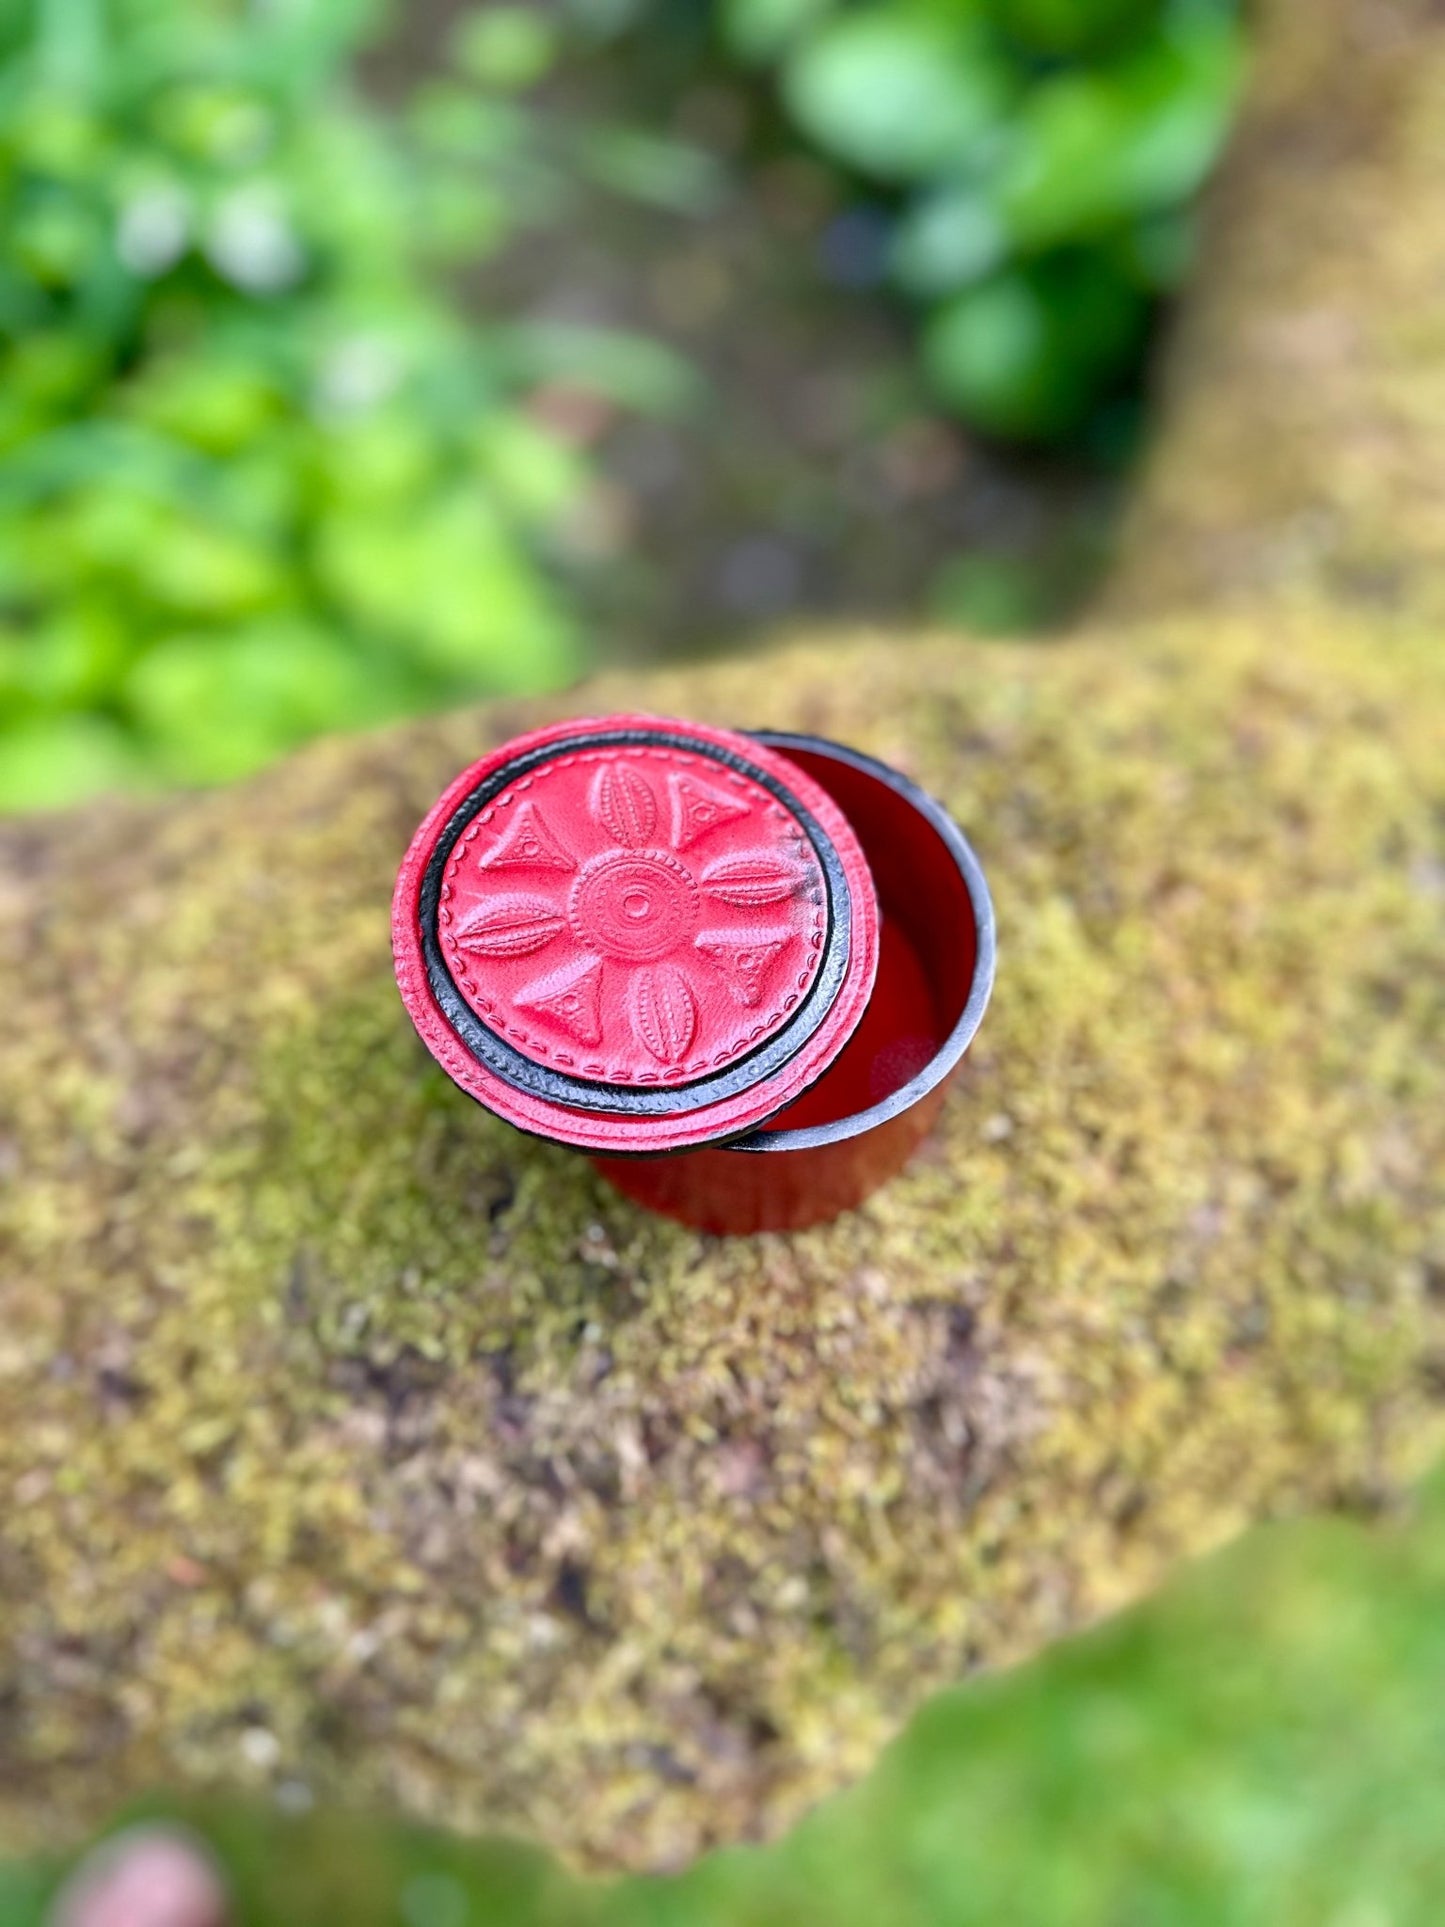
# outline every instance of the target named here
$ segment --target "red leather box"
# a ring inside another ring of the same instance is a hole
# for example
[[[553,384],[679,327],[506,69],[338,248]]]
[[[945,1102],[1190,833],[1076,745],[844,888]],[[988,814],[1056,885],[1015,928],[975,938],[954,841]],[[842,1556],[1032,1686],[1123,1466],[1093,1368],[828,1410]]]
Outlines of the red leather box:
[[[872,758],[822,739],[625,715],[562,724],[515,739],[459,774],[423,821],[400,868],[393,905],[393,942],[400,993],[424,1043],[460,1087],[516,1127],[584,1151],[615,1186],[652,1209],[714,1233],[801,1229],[854,1206],[901,1166],[934,1121],[947,1082],[976,1032],[992,987],[995,947],[992,907],[979,862],[949,815],[913,783]]]

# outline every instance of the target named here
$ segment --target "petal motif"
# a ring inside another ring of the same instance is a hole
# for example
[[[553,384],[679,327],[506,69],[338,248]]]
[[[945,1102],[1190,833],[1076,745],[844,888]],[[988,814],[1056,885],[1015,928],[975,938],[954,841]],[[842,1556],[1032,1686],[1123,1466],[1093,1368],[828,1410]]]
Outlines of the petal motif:
[[[516,810],[496,843],[477,859],[477,867],[483,870],[510,868],[530,868],[569,872],[576,870],[576,862],[557,838],[535,803],[527,801]]]
[[[768,850],[758,849],[722,859],[703,871],[700,880],[701,890],[714,899],[743,908],[755,908],[787,900],[797,892],[802,878],[796,868],[785,859]]]
[[[491,899],[455,926],[454,940],[461,949],[484,956],[508,958],[523,956],[539,950],[556,938],[565,926],[565,918],[544,899],[519,895]]]
[[[704,930],[695,938],[696,948],[709,958],[722,975],[734,1000],[746,1008],[754,1007],[761,1001],[767,980],[780,953],[795,933],[786,928],[729,930]]]
[[[664,963],[635,972],[630,989],[630,1014],[633,1031],[646,1050],[661,1064],[671,1066],[681,1062],[694,1038],[697,1021],[697,1003],[691,987],[683,973],[671,964]]]
[[[625,762],[603,763],[591,787],[590,806],[595,819],[621,845],[632,848],[642,848],[653,840],[657,824],[657,803],[651,787],[637,771]]]

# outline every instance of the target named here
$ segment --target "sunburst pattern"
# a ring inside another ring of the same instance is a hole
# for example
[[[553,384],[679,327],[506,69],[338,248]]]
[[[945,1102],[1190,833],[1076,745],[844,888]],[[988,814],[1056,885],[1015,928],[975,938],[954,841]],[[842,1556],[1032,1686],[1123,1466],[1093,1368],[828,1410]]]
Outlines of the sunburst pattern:
[[[485,809],[459,841],[448,864],[440,923],[443,946],[463,995],[489,1023],[530,1056],[576,1073],[630,1084],[673,1081],[719,1068],[741,1056],[785,1022],[819,969],[825,926],[823,876],[814,852],[794,817],[760,784],[688,751],[639,747],[568,756],[532,772]]]

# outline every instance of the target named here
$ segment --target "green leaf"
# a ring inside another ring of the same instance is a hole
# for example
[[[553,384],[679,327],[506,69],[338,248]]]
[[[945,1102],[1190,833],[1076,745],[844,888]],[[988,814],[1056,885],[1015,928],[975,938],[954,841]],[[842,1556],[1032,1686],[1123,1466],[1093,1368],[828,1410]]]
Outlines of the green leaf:
[[[694,388],[684,364],[635,336],[543,335],[529,351],[426,276],[441,251],[471,260],[548,203],[558,174],[536,142],[532,112],[507,94],[542,76],[559,36],[545,8],[487,5],[459,28],[454,51],[467,76],[436,85],[418,108],[419,143],[347,87],[348,68],[379,10],[373,0],[254,6],[235,0],[24,0],[0,26],[0,185],[12,201],[0,249],[0,591],[14,619],[0,642],[0,751],[10,741],[12,793],[54,800],[151,766],[188,779],[238,773],[317,730],[484,689],[530,689],[571,675],[578,659],[570,620],[536,556],[581,484],[578,459],[519,412],[511,391],[535,369],[576,372],[616,400],[680,408]],[[640,134],[602,142],[596,166],[629,191],[693,210],[713,191],[701,153]],[[133,740],[111,719],[121,710],[144,724]]]
[[[131,389],[127,399],[136,421],[213,455],[233,456],[266,432],[282,412],[284,400],[266,371],[251,361],[210,353],[156,363]]]
[[[155,547],[131,559],[125,574],[163,609],[180,615],[230,618],[250,612],[282,598],[286,587],[282,560],[261,544],[232,529],[195,518],[174,515],[161,525]]]
[[[644,24],[654,0],[561,0],[561,6],[569,25],[585,40],[605,44]]]
[[[1027,100],[1001,172],[990,186],[992,200],[1016,247],[1035,251],[1104,231],[1130,217],[1176,204],[1196,192],[1217,156],[1229,124],[1240,68],[1238,37],[1227,21],[1198,15],[1111,68],[1061,75],[1040,84]]]
[[[105,718],[86,714],[31,718],[0,733],[0,811],[53,808],[133,783],[140,773],[140,758],[118,725]]]
[[[1000,124],[1011,100],[1009,75],[966,21],[954,24],[926,15],[913,15],[892,9],[876,9],[831,20],[809,36],[785,66],[784,93],[791,111],[806,133],[839,159],[884,181],[908,181],[935,175],[966,159]]]
[[[578,666],[571,629],[552,590],[522,553],[505,525],[472,490],[459,490],[406,519],[360,511],[329,515],[318,546],[318,567],[324,585],[351,622],[401,651],[439,694],[531,691],[567,680]]]
[[[919,298],[933,298],[981,278],[999,266],[1008,251],[1008,236],[1000,217],[975,185],[961,184],[943,188],[916,203],[901,222],[894,239],[890,260],[893,276],[907,292]]]
[[[105,132],[102,120],[86,108],[74,87],[42,84],[15,98],[5,117],[5,146],[12,152],[23,155],[28,170],[85,186],[91,183],[104,160]]]
[[[387,684],[366,661],[325,630],[301,621],[286,620],[253,625],[227,635],[176,635],[157,645],[136,665],[125,686],[126,703],[165,773],[175,780],[205,782],[238,778],[320,731],[374,722],[389,706]]]
[[[650,337],[637,333],[559,322],[538,322],[507,335],[505,358],[514,381],[523,386],[555,381],[591,390],[624,407],[659,416],[678,417],[693,411],[704,393],[698,372],[684,357]]]
[[[495,186],[468,169],[459,169],[456,173],[429,181],[418,208],[418,239],[435,254],[470,268],[498,250],[513,228],[514,210]]]
[[[274,107],[258,92],[248,88],[205,81],[182,80],[158,93],[153,110],[156,127],[164,142],[189,159],[229,171],[243,170],[266,158],[275,144],[279,131]]]
[[[925,328],[922,347],[926,372],[941,399],[972,424],[990,433],[1026,440],[1049,441],[1079,432],[1109,389],[1131,368],[1143,341],[1149,310],[1147,298],[1107,258],[1083,255],[1048,259],[1003,272],[962,293],[936,311]]]
[[[804,31],[833,9],[834,0],[722,0],[721,13],[722,33],[728,49],[740,59],[757,64],[771,63],[779,59]]]
[[[524,523],[544,529],[557,521],[581,494],[588,469],[576,452],[514,410],[490,415],[477,429],[474,445],[478,466],[500,502]]]
[[[461,71],[486,85],[508,89],[522,89],[533,85],[549,71],[557,51],[556,31],[550,19],[536,7],[492,3],[463,16],[454,31],[452,43],[453,58]]]
[[[976,552],[959,555],[944,566],[930,588],[929,611],[942,621],[960,624],[977,634],[1006,637],[1037,632],[1050,611],[1047,585],[1041,580],[1039,567],[1023,557]]]
[[[1164,9],[1164,0],[982,0],[986,14],[1003,35],[1027,55],[1059,60],[1075,60],[1094,56],[1140,35],[1157,22]]]
[[[39,1927],[48,1910],[47,1903],[56,1882],[55,1872],[36,1861],[0,1861],[0,1922],[5,1927]]]
[[[629,127],[614,125],[590,129],[581,145],[580,157],[587,172],[601,184],[624,197],[684,215],[699,216],[713,210],[725,193],[727,184],[725,171],[715,157],[694,144],[657,136]]]
[[[1192,263],[1197,241],[1197,224],[1190,209],[1180,208],[1146,216],[1125,229],[1118,238],[1114,251],[1128,273],[1143,287],[1157,293],[1168,293],[1180,287]]]
[[[56,290],[68,288],[80,280],[90,262],[105,244],[105,232],[98,213],[72,198],[49,196],[36,200],[14,221],[8,241],[16,260],[41,287]]]
[[[9,643],[7,664],[0,685],[27,698],[30,705],[47,710],[74,709],[106,703],[115,691],[131,652],[132,642],[119,610],[100,598],[61,607],[48,623]]]
[[[11,399],[21,396],[40,413],[84,410],[94,389],[103,381],[108,367],[100,345],[77,330],[40,330],[15,341],[3,363],[3,388]]]
[[[424,145],[441,154],[467,160],[475,165],[494,165],[513,156],[525,143],[526,125],[522,109],[515,103],[489,98],[454,82],[437,80],[419,89],[410,101],[406,115],[412,132]]]
[[[342,504],[373,504],[404,524],[409,510],[426,497],[436,471],[437,446],[425,423],[405,408],[391,408],[351,423],[340,424],[326,438],[318,453],[317,470],[326,498]]]

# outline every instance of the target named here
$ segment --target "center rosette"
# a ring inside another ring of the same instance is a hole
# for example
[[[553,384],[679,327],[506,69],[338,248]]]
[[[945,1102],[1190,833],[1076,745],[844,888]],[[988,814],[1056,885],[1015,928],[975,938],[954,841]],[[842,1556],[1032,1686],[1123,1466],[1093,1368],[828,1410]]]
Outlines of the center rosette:
[[[622,963],[645,963],[659,959],[692,942],[699,926],[700,894],[692,875],[680,861],[662,852],[613,850],[587,861],[572,887],[568,903],[568,921],[574,937],[587,948]]]

